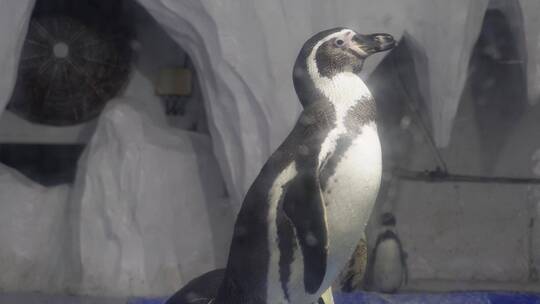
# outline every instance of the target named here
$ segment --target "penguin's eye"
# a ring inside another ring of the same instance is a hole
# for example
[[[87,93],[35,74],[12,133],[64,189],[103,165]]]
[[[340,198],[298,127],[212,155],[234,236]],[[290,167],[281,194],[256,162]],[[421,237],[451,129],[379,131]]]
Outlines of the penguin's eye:
[[[335,40],[335,45],[339,47],[343,46],[344,44],[344,40],[340,39],[336,39],[338,40]]]

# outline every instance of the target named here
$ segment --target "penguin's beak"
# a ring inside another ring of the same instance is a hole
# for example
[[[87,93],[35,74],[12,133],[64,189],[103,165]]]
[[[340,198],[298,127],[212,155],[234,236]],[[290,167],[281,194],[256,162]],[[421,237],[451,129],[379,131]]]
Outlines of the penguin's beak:
[[[356,34],[352,39],[353,42],[350,48],[361,57],[367,57],[372,54],[379,52],[385,51],[391,49],[395,47],[396,43],[394,39],[390,34],[382,33],[377,33],[373,34],[365,35],[360,34]]]

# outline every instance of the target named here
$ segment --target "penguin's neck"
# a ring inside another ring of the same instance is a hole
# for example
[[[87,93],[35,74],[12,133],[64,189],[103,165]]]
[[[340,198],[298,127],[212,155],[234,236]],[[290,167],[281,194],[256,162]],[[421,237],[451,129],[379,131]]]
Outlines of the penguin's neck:
[[[351,110],[360,103],[372,103],[374,102],[371,94],[364,82],[359,76],[351,72],[343,72],[335,74],[331,77],[315,77],[314,82],[315,87],[334,108],[338,125],[343,122]]]

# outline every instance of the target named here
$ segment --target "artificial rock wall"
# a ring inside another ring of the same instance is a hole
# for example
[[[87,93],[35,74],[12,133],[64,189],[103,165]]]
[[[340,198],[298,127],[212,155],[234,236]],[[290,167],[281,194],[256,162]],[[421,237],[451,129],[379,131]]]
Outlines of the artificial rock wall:
[[[420,46],[414,60],[421,74],[423,95],[432,101],[430,105],[436,137],[442,146],[448,142],[452,120],[463,85],[470,51],[478,33],[487,1],[383,1],[379,1],[376,5],[369,1],[340,1],[329,3],[324,2],[300,1],[293,3],[258,1],[238,1],[226,5],[211,1],[143,1],[139,1],[189,53],[202,73],[200,77],[205,92],[215,147],[233,199],[233,205],[239,206],[242,198],[267,157],[286,135],[292,126],[300,109],[292,86],[291,70],[298,51],[305,40],[314,33],[327,28],[345,26],[364,32],[384,31],[393,34],[398,40],[405,33],[412,35]],[[381,59],[382,54],[370,59],[366,67],[367,75]],[[437,14],[443,12],[452,11],[454,14]]]

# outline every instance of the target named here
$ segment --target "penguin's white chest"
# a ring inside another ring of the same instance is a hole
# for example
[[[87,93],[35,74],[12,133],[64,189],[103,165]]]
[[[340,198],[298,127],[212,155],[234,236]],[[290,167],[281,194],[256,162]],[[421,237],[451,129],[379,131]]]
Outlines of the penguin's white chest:
[[[381,149],[375,123],[363,126],[361,134],[354,138],[349,148],[345,150],[343,155],[337,165],[333,175],[329,177],[326,188],[322,194],[326,205],[326,217],[328,233],[328,252],[327,271],[323,285],[331,284],[350,257],[363,234],[375,202],[380,185],[382,172]]]

